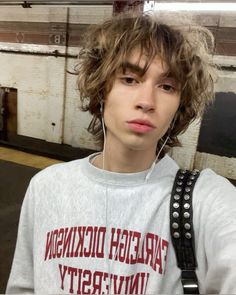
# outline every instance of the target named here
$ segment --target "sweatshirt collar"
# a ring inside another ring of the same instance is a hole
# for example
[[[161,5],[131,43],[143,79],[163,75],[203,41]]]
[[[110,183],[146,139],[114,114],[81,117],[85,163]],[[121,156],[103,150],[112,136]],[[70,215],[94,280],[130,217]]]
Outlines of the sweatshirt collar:
[[[100,153],[95,153],[84,159],[83,159],[81,168],[82,168],[84,174],[88,177],[99,183],[114,186],[137,186],[145,184],[145,178],[150,169],[139,172],[133,173],[119,173],[107,171],[96,167],[90,162],[95,156]],[[178,166],[175,161],[171,159],[168,155],[166,155],[159,161],[158,161],[147,183],[152,183],[158,181],[156,180],[167,175],[173,174],[175,175],[178,169]]]

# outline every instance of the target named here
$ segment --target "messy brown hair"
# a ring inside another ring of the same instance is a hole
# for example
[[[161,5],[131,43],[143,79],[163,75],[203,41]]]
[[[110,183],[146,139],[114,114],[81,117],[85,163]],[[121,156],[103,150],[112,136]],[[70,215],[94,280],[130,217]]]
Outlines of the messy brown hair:
[[[149,56],[149,64],[145,65],[147,69],[154,57],[159,56],[166,64],[168,69],[168,73],[179,83],[181,91],[181,100],[179,108],[175,116],[175,124],[170,134],[168,130],[157,144],[157,149],[160,148],[168,135],[167,147],[179,146],[180,143],[177,137],[180,133],[184,132],[192,121],[202,114],[204,107],[212,101],[213,97],[213,93],[215,66],[212,61],[212,56],[214,49],[214,40],[212,35],[208,29],[192,24],[171,25],[162,18],[160,20],[155,14],[143,13],[140,15],[119,15],[91,28],[86,35],[84,39],[84,45],[79,54],[79,59],[77,68],[78,76],[78,85],[83,111],[89,111],[93,117],[87,130],[94,135],[101,147],[103,143],[103,136],[101,118],[100,103],[105,100],[107,94],[111,88],[115,73],[127,59],[128,55],[136,48],[140,48],[140,54],[144,53]]]

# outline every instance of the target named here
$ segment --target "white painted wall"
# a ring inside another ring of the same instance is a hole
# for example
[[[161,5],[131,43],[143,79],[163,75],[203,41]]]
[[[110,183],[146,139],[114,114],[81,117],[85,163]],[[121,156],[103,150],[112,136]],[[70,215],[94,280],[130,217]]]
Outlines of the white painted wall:
[[[17,88],[18,92],[18,134],[46,140],[51,142],[68,144],[70,145],[93,149],[97,148],[89,133],[85,130],[91,119],[90,115],[79,110],[79,94],[76,88],[76,76],[66,73],[66,69],[72,70],[77,60],[71,59],[25,55],[21,55],[0,53],[0,86]],[[71,23],[79,23],[83,24],[96,23],[112,15],[112,6],[101,6],[69,8],[61,7],[35,7],[34,5],[32,9],[25,9],[18,7],[13,9],[4,7],[1,7],[0,14],[0,21],[12,21],[45,22],[65,22],[68,18]],[[25,50],[29,51],[50,52],[57,50],[61,53],[65,53],[66,48],[62,46],[50,46],[9,43],[0,43],[1,49]],[[69,48],[67,53],[78,54],[79,49],[75,48]],[[51,125],[55,122],[55,126]]]
[[[77,76],[75,75],[67,74],[66,87],[65,113],[64,136],[64,143],[71,145],[75,147],[80,147],[92,149],[98,149],[90,133],[87,132],[86,128],[87,128],[92,117],[88,112],[84,112],[80,111],[80,107],[79,92],[76,84]],[[67,67],[72,72],[77,61],[73,59],[69,59]]]
[[[32,8],[28,8],[26,9],[19,6],[14,7],[0,6],[0,21],[7,21],[38,22],[66,22],[68,9],[67,7],[59,6],[32,6]],[[110,16],[112,13],[112,5],[104,5],[82,6],[77,7],[70,7],[68,15],[70,23],[90,24],[94,24],[105,18]]]
[[[60,138],[62,130],[62,117],[64,94],[64,60],[56,59],[52,57],[45,58],[37,56],[15,55],[2,53],[0,56],[0,80],[1,86],[17,88],[18,92],[18,134],[49,140],[53,142],[61,142]],[[56,122],[56,127],[52,129],[51,122]]]

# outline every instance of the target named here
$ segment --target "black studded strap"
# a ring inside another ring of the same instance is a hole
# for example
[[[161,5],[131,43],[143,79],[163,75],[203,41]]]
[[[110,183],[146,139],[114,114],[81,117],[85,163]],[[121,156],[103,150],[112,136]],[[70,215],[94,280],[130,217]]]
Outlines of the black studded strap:
[[[170,230],[172,241],[175,251],[177,260],[177,264],[181,271],[181,279],[183,287],[184,294],[199,294],[198,284],[198,280],[195,271],[197,264],[195,253],[195,251],[193,221],[192,198],[193,189],[198,177],[200,173],[197,169],[192,171],[187,170],[179,169],[176,176],[171,195],[170,210]]]

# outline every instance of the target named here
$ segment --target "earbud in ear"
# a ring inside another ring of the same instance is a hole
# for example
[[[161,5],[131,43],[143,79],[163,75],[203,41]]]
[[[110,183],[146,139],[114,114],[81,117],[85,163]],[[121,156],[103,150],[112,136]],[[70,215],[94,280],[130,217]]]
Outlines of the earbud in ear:
[[[104,104],[102,100],[100,103],[100,112],[103,113],[103,104]]]

